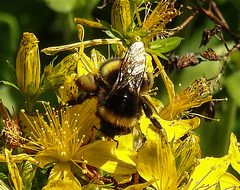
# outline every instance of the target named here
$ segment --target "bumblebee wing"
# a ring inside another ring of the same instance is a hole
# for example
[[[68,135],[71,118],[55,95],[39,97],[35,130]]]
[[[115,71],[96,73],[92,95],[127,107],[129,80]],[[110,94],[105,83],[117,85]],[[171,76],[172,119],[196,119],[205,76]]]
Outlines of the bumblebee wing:
[[[144,46],[142,42],[135,42],[130,46],[123,59],[122,60],[120,70],[118,74],[118,77],[113,87],[113,91],[127,87],[129,91],[135,93],[139,93],[143,77],[145,71],[146,59],[146,55]]]

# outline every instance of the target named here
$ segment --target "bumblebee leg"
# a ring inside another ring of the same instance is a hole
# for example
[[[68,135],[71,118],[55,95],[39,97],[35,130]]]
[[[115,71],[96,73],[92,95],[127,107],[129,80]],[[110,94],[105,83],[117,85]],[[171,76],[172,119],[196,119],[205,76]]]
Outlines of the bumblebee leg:
[[[146,103],[143,102],[142,105],[145,115],[149,118],[153,125],[159,129],[162,129],[162,127],[158,120],[156,120],[158,119],[154,117],[153,114],[152,108]]]
[[[91,98],[95,96],[97,96],[97,94],[95,93],[88,93],[84,92],[80,94],[76,100],[71,100],[67,101],[67,104],[70,105],[74,105],[81,104],[86,100]]]
[[[84,92],[80,94],[77,99],[77,104],[81,104],[86,100],[91,98],[95,96],[97,96],[97,94],[95,93],[88,93]]]

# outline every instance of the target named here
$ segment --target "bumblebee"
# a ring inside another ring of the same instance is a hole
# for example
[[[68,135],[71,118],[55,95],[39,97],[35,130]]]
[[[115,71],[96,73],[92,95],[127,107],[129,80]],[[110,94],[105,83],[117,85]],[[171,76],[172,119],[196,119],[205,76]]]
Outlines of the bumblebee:
[[[144,98],[143,93],[151,89],[153,85],[153,74],[149,72],[146,72],[146,55],[144,46],[142,42],[136,42],[131,45],[122,59],[116,58],[112,58],[101,65],[99,69],[99,74],[88,73],[87,75],[81,75],[75,83],[85,92],[80,94],[77,100],[78,105],[87,99],[95,96],[98,98],[97,111],[97,115],[100,119],[100,124],[101,126],[100,131],[105,135],[109,137],[114,138],[115,135],[126,134],[130,132],[134,125],[136,125],[143,113],[148,117],[155,126],[161,129],[162,127],[160,123],[152,116],[153,112],[153,109],[148,101]]]

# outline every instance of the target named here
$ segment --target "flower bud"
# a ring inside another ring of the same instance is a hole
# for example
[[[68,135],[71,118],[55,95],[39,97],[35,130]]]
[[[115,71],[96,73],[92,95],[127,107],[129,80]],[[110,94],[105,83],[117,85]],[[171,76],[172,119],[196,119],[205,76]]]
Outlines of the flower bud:
[[[19,49],[17,54],[16,65],[17,84],[21,92],[25,95],[29,97],[34,96],[38,90],[40,85],[40,60],[38,44],[38,40],[34,34],[32,33],[25,32],[21,41]]]
[[[129,0],[115,0],[112,6],[111,15],[111,23],[113,28],[117,30],[123,35],[128,31],[131,24],[131,17],[130,8],[130,4]]]

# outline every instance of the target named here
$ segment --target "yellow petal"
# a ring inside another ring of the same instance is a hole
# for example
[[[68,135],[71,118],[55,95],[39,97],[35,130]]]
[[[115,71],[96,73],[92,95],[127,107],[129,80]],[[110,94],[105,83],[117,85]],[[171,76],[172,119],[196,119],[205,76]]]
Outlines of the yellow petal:
[[[78,88],[75,82],[76,78],[77,80],[77,75],[75,74],[70,74],[72,75],[65,76],[65,80],[63,86],[59,88],[59,92],[61,99],[61,104],[64,105],[65,105],[67,101],[72,100],[76,100],[78,96]]]
[[[22,161],[27,160],[32,164],[34,165],[38,165],[38,164],[37,160],[32,157],[33,156],[23,153],[22,154],[12,155],[11,158],[12,159],[14,163],[22,163]],[[5,162],[5,156],[2,154],[0,154],[0,162]]]
[[[45,150],[38,152],[38,153],[35,157],[35,158],[39,163],[38,167],[39,166],[41,168],[42,168],[47,164],[51,163],[55,163],[59,161],[58,160],[50,155],[50,154],[47,153],[47,150]]]
[[[92,49],[91,52],[91,59],[94,64],[96,68],[99,68],[101,64],[105,62],[106,60],[106,58],[98,51],[94,49]]]
[[[200,164],[196,167],[194,172],[190,179],[191,183],[189,189],[189,190],[196,189],[200,189],[198,190],[205,189],[212,187],[213,190],[215,186],[216,186],[218,182],[220,177],[225,173],[231,161],[231,159],[229,155],[226,155],[226,156],[219,158],[208,157],[199,160]]]
[[[20,163],[25,160],[28,160],[31,164],[36,165],[38,165],[38,161],[30,155],[22,153],[23,154],[12,155],[12,160],[16,163]]]
[[[145,183],[138,184],[134,185],[131,185],[124,189],[125,190],[142,190],[142,189],[151,185],[155,182],[157,181],[155,180],[151,180]]]
[[[176,168],[175,161],[170,145],[166,140],[164,136],[159,136],[159,138],[148,140],[145,143],[141,149],[139,149],[137,156],[136,165],[137,163],[137,169],[139,173],[144,179],[148,181],[153,180],[158,180],[153,184],[158,190],[173,189],[177,189],[177,182],[178,178]]]
[[[152,64],[153,62],[152,63],[152,58],[150,54],[146,53],[146,71],[149,72],[154,72],[154,68]]]
[[[123,161],[116,156],[115,151],[117,144],[115,141],[105,141],[99,140],[101,141],[96,141],[87,145],[82,147],[78,155],[77,155],[72,159],[77,162],[82,160],[82,158],[87,161],[88,165],[90,165],[104,170],[109,173],[120,174],[131,174],[136,172],[135,164],[132,161],[132,164]],[[127,156],[128,161],[130,160]]]
[[[7,149],[5,149],[5,161],[7,165],[9,173],[9,175],[16,190],[22,190],[22,180],[20,176],[18,168],[16,164],[17,163],[14,163],[11,157],[11,152]]]
[[[50,188],[55,189],[57,189],[57,187],[61,187],[60,184],[63,185],[61,189],[81,189],[81,185],[80,183],[75,177],[72,173],[70,169],[70,166],[68,162],[64,163],[65,162],[58,162],[60,163],[56,163],[56,164],[51,171],[48,179],[48,183],[47,186],[43,187],[46,189]]]
[[[54,181],[53,181],[44,187],[43,188],[42,190],[57,190],[66,189],[71,190],[69,189],[76,190],[80,190],[82,189],[77,183],[73,181],[68,181],[56,180]]]
[[[158,120],[161,125],[166,131],[168,139],[168,142],[172,141],[172,139],[178,139],[185,135],[188,132],[198,127],[200,123],[200,119],[198,117],[192,118],[194,119],[178,120],[168,121],[161,118],[156,114],[153,114],[154,117]],[[152,125],[151,121],[146,117],[142,116],[140,120],[140,126],[143,133],[147,136],[149,136],[149,125]],[[154,129],[154,125],[152,128]]]
[[[134,151],[134,143],[133,138],[134,138],[132,134],[127,134],[129,135],[124,135],[117,137],[115,137],[115,139],[118,143],[118,147],[115,149],[115,153],[118,158],[130,164],[134,164],[134,162],[132,160],[137,153],[138,152]],[[129,158],[132,157],[132,159]]]
[[[98,101],[97,98],[91,98],[91,99],[84,101],[84,103],[71,106],[67,108],[68,120],[72,122],[72,123],[75,122],[75,125],[79,127],[77,128],[78,132],[78,138],[81,139],[82,139],[82,144],[85,144],[89,142],[96,134],[96,129],[93,128],[94,125],[97,128],[101,127],[100,126],[100,121],[98,117],[96,116],[97,106]],[[84,135],[84,139],[83,137]]]
[[[229,155],[230,155],[232,159],[231,162],[232,167],[240,174],[240,155],[239,148],[240,144],[237,141],[237,140],[236,136],[232,133],[230,139]]]
[[[195,135],[190,133],[189,136],[179,143],[173,143],[173,151],[175,159],[178,172],[182,174],[185,172],[188,172],[188,174],[191,174],[192,168],[195,164],[196,166],[197,158],[198,160],[201,156],[201,152],[199,142],[200,141],[199,137]]]
[[[79,55],[78,53],[75,53],[71,54],[67,56],[62,60],[53,68],[54,70],[54,74],[62,73],[66,74],[74,72],[77,66],[79,59]]]
[[[175,96],[174,85],[173,83],[166,73],[163,66],[162,65],[157,56],[158,55],[152,55],[153,58],[159,70],[161,77],[163,80],[165,87],[166,87],[169,99],[169,104],[172,104],[173,99]]]
[[[83,74],[88,74],[90,72],[94,74],[97,74],[98,72],[98,68],[96,67],[95,66],[92,60],[84,53],[83,52],[81,56],[80,54],[80,57],[77,68],[77,72],[78,76],[85,75]]]
[[[221,189],[237,189],[239,190],[240,188],[240,181],[231,174],[226,172],[220,179],[220,181],[219,179]]]

